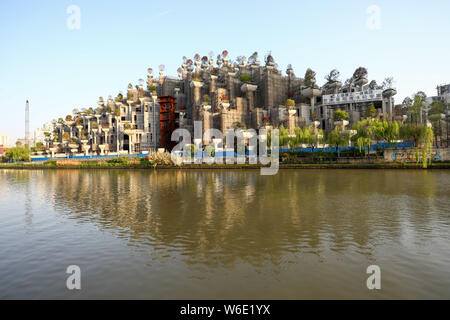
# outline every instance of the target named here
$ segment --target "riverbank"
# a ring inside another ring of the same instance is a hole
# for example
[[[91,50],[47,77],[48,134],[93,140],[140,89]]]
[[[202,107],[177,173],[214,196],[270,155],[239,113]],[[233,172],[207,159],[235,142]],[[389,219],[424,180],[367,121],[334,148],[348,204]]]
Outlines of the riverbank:
[[[209,170],[216,169],[259,169],[265,166],[257,164],[214,164],[210,165],[206,164],[192,164],[179,166],[169,165],[146,166],[134,163],[125,165],[121,164],[89,164],[85,163],[60,165],[40,163],[40,164],[19,164],[0,164],[0,169],[19,169],[23,170],[44,169],[54,170],[57,169],[112,169],[153,170],[157,169],[161,170],[178,170],[201,169]],[[417,169],[424,170],[422,164],[410,163],[322,163],[310,164],[280,164],[279,169]],[[450,161],[443,163],[433,163],[426,169],[450,169]]]

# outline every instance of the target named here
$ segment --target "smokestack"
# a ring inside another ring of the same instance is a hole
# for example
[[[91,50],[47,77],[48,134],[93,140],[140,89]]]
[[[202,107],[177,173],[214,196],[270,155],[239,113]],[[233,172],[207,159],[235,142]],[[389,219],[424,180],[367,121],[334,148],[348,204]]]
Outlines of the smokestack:
[[[30,140],[29,121],[29,102],[27,99],[26,103],[25,114],[25,142],[29,147],[30,145]]]

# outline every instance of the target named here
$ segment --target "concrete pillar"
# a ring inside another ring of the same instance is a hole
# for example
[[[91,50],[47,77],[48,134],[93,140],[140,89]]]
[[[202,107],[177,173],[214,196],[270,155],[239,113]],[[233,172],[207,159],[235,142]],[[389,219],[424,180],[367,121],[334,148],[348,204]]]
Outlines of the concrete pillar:
[[[194,81],[191,82],[191,87],[195,88],[194,89],[194,97],[193,95],[194,105],[193,120],[199,120],[200,116],[199,111],[199,109],[201,105],[201,89],[203,86],[203,82],[194,80]]]
[[[109,129],[103,129],[105,137],[105,143],[103,144],[109,144]]]
[[[290,109],[292,110],[288,110],[288,128],[289,134],[295,134],[295,126],[296,118],[295,113],[296,115],[296,110],[294,109]]]
[[[134,134],[130,134],[129,137],[129,154],[132,154],[134,151],[134,147],[133,138]]]
[[[228,109],[230,105],[230,103],[228,103],[222,102],[221,119],[221,130],[223,135],[223,139],[226,135],[226,130],[228,114]]]
[[[120,135],[120,131],[119,118],[118,120],[116,116],[116,152],[119,153],[120,149],[120,140],[119,142]]]
[[[321,95],[322,93],[321,89],[315,88],[310,88],[310,87],[303,89],[301,93],[303,94],[302,95],[308,98],[310,98],[311,104],[311,112],[316,111],[317,114],[318,116],[319,114],[318,110],[316,110],[315,105],[315,101],[316,97]]]
[[[55,157],[55,153],[57,150],[57,148],[53,147],[54,148],[49,148],[49,149],[51,153],[51,158],[54,158]]]
[[[210,78],[211,78],[210,87],[210,93],[214,93],[216,89],[216,80],[218,77],[214,75],[211,75]]]
[[[180,128],[183,128],[184,126],[184,117],[186,113],[184,112],[186,111],[180,111],[179,116],[179,124]]]
[[[195,155],[202,152],[202,139],[193,139],[193,141],[195,148]],[[202,158],[200,157],[195,157],[194,155],[194,163],[202,163]]]
[[[218,77],[214,75],[211,75],[210,88],[210,92],[211,104],[214,112],[214,109],[215,111],[217,107],[215,103],[216,97],[216,81]]]
[[[233,72],[228,72],[227,88],[228,90],[229,97],[229,101],[232,102],[235,96],[234,89],[234,76],[237,74]]]
[[[76,126],[78,133],[78,137],[81,141],[82,136],[81,133],[81,129],[82,131],[83,126]]]
[[[82,148],[83,152],[84,150],[85,156],[89,156],[88,155],[90,149],[90,146],[86,144],[83,144]]]
[[[254,93],[257,89],[257,85],[245,84],[241,86],[241,90],[246,93],[246,95],[248,102],[248,109],[249,111],[253,111],[255,107],[254,102]]]
[[[205,136],[205,132],[209,130],[211,127],[211,114],[210,109],[211,111],[211,106],[209,105],[204,105],[202,106],[203,122],[203,134],[204,140],[203,138],[204,144],[204,145],[208,145],[210,142],[210,136],[208,135]]]

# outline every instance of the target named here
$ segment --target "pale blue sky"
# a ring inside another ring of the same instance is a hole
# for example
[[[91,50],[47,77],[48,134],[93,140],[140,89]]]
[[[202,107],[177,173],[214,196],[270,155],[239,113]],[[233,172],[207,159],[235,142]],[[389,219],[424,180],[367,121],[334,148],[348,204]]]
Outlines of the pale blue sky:
[[[336,67],[345,81],[358,66],[366,66],[370,77],[380,82],[387,76],[394,76],[398,93],[396,102],[421,89],[434,96],[436,84],[450,82],[450,25],[449,20],[450,0],[412,1],[341,0],[291,1],[167,1],[55,0],[1,0],[0,5],[0,37],[2,41],[0,52],[0,97],[2,112],[0,120],[0,134],[9,134],[11,143],[24,135],[24,109],[27,98],[31,103],[31,131],[48,121],[66,115],[74,108],[95,106],[99,96],[116,95],[120,90],[125,91],[128,82],[137,83],[138,78],[145,78],[147,67],[157,69],[160,64],[165,64],[167,73],[174,76],[183,56],[207,55],[210,50],[216,54],[227,48],[232,59],[258,51],[261,59],[270,50],[282,70],[291,62],[297,75],[303,76],[306,68],[311,67],[316,71],[319,84],[323,84],[325,74]],[[69,5],[77,5],[81,10],[81,30],[68,30],[66,23],[69,16],[66,12]],[[372,30],[366,26],[369,5],[377,5],[381,10],[381,30]]]

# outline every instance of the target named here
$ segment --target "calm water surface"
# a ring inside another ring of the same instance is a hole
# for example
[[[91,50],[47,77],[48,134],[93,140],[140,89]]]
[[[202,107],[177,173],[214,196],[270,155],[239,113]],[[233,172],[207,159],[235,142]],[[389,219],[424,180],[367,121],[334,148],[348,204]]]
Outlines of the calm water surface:
[[[350,170],[285,170],[272,177],[260,176],[258,170],[222,171],[81,171],[68,170],[28,171],[0,170],[0,298],[52,298],[75,299],[85,298],[192,299],[231,299],[376,298],[450,298],[450,171]],[[82,290],[75,292],[66,289],[66,267],[77,264],[82,269]],[[382,273],[382,289],[375,292],[366,288],[366,268],[373,264],[379,265]]]

